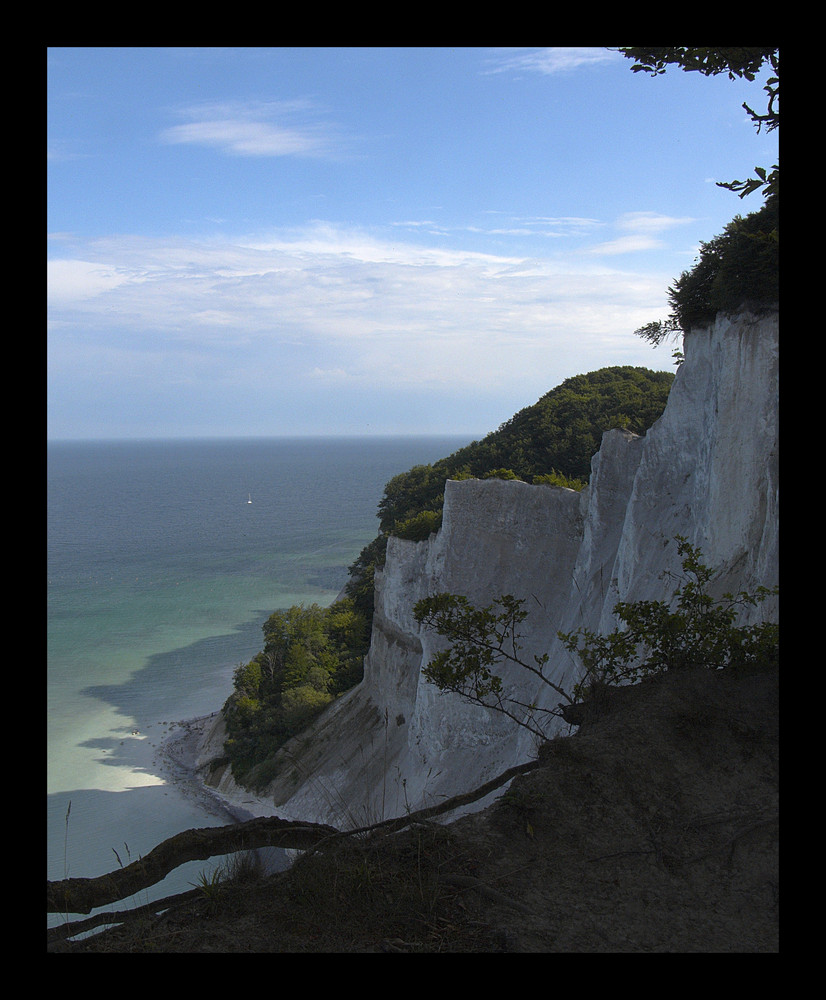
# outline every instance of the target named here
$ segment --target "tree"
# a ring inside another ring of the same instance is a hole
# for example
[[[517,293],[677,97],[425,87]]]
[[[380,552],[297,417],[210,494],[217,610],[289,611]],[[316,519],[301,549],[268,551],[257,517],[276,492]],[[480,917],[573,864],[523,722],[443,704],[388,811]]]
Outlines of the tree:
[[[234,690],[224,705],[227,736],[224,747],[234,775],[240,783],[262,780],[265,772],[261,765],[271,760],[285,742],[308,724],[336,697],[361,679],[368,638],[366,619],[350,598],[344,598],[327,608],[296,606],[274,612],[263,626],[265,646],[249,663],[239,665],[234,674]]]
[[[544,672],[549,655],[534,656],[532,664],[521,657],[518,629],[527,616],[523,600],[505,594],[485,608],[475,608],[464,596],[441,593],[421,600],[414,606],[414,616],[419,623],[448,639],[452,645],[436,654],[423,671],[424,676],[441,690],[455,693],[472,703],[500,712],[541,739],[546,737],[546,724],[542,719],[562,714],[559,708],[539,709],[534,702],[528,702],[515,695],[506,693],[501,677],[493,671],[495,665],[508,661],[523,668],[572,705],[573,697],[549,679]]]
[[[654,76],[664,73],[669,65],[675,65],[688,72],[697,72],[710,77],[726,72],[730,79],[744,78],[752,82],[765,63],[770,66],[773,74],[767,80],[763,89],[767,95],[767,108],[764,114],[757,113],[745,102],[743,106],[759,133],[764,126],[768,133],[779,127],[780,56],[778,47],[729,47],[717,48],[695,47],[620,47],[619,51],[627,58],[635,60],[632,72],[646,72]],[[768,173],[765,168],[755,167],[755,177],[742,181],[718,182],[718,186],[737,192],[741,198],[761,188],[766,196],[779,193],[779,168],[776,163]]]
[[[533,664],[521,658],[518,629],[527,617],[524,600],[506,594],[482,609],[474,607],[464,596],[442,593],[419,601],[413,610],[416,621],[447,639],[452,645],[436,654],[424,669],[424,676],[444,692],[454,692],[466,700],[501,713],[540,738],[546,738],[548,721],[555,716],[565,719],[567,709],[608,686],[635,683],[649,675],[672,670],[695,668],[715,669],[774,664],[779,657],[779,625],[765,622],[740,627],[735,622],[742,607],[759,605],[779,588],[758,587],[755,593],[724,594],[718,601],[707,593],[714,574],[701,561],[702,553],[681,536],[676,537],[683,573],[669,601],[618,602],[613,611],[621,625],[605,635],[584,628],[568,633],[557,633],[564,646],[579,659],[583,673],[570,692],[547,678],[548,653],[533,658]],[[554,707],[539,709],[536,704],[507,693],[495,666],[509,662],[521,667],[565,700]]]
[[[779,300],[779,202],[777,195],[770,195],[759,210],[744,217],[736,216],[719,236],[701,244],[700,255],[694,266],[684,273],[667,289],[672,314],[664,321],[656,321],[636,330],[636,334],[656,346],[668,337],[712,321],[719,312],[733,311],[745,304],[754,307],[776,305]]]

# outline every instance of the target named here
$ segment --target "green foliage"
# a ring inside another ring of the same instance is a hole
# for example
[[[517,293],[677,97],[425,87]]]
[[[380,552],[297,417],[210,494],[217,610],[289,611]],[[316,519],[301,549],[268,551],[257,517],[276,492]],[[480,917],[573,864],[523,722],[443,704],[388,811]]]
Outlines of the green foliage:
[[[743,78],[753,81],[764,64],[768,61],[775,69],[778,56],[778,47],[725,47],[721,48],[697,47],[620,47],[619,51],[637,63],[631,68],[633,72],[645,71],[653,75],[659,75],[665,72],[669,65],[675,65],[686,71],[697,71],[703,75],[710,76],[727,73],[730,79]]]
[[[364,548],[357,559],[349,568],[349,577],[344,591],[355,609],[363,616],[368,625],[372,621],[374,609],[374,573],[376,568],[381,568],[385,562],[387,543],[387,533],[382,532]]]
[[[398,524],[403,524],[422,511],[439,509],[443,502],[444,482],[447,477],[439,468],[429,465],[416,465],[407,472],[395,476],[386,484],[384,494],[378,505],[378,513],[382,531],[394,534]]]
[[[483,479],[490,479],[494,478],[509,481],[521,481],[521,477],[516,474],[511,468],[499,468],[497,469],[493,469],[484,474]]]
[[[696,667],[715,669],[775,662],[779,655],[779,625],[763,622],[747,626],[735,625],[737,617],[743,606],[757,606],[778,589],[759,587],[755,593],[724,594],[718,601],[707,592],[714,575],[701,561],[701,552],[677,535],[678,554],[682,556],[682,576],[669,601],[618,602],[613,611],[623,626],[603,636],[584,629],[558,635],[567,649],[578,656],[584,668],[583,690],[594,684],[633,683],[652,673]]]
[[[773,306],[779,302],[779,222],[778,199],[774,196],[769,198],[760,210],[745,217],[736,216],[725,228],[721,235],[701,245],[700,255],[694,266],[680,276],[667,291],[672,311],[667,320],[648,324],[634,332],[656,346],[669,336],[708,324],[721,312],[733,312],[745,305],[751,308]]]
[[[616,366],[569,378],[485,437],[430,465],[420,465],[391,479],[378,506],[381,533],[397,535],[400,526],[425,511],[442,511],[445,479],[487,478],[491,476],[535,482],[537,477],[558,475],[570,480],[588,481],[591,458],[599,449],[603,432],[620,426],[642,435],[662,414],[674,375],[631,366]],[[365,558],[361,565],[376,565],[375,559]]]
[[[263,626],[265,648],[248,663],[239,665],[234,674],[234,690],[224,706],[227,735],[225,749],[235,777],[243,783],[257,764],[272,757],[285,742],[308,725],[333,699],[360,681],[369,637],[366,619],[350,599],[343,599],[326,608],[298,606],[274,612]]]
[[[735,217],[721,236],[701,245],[701,255],[693,268],[682,275],[668,291],[672,313],[667,320],[650,323],[638,329],[635,333],[656,346],[670,336],[688,332],[713,320],[717,313],[734,311],[743,305],[771,306],[779,301],[779,227],[778,222],[779,168],[776,163],[770,171],[763,167],[754,167],[755,175],[743,181],[721,182],[717,185],[738,193],[740,198],[760,190],[766,198],[763,209],[746,218]],[[618,52],[635,61],[631,71],[661,75],[671,66],[709,76],[726,73],[730,79],[742,78],[752,81],[766,64],[772,71],[763,88],[767,98],[766,112],[760,115],[744,102],[743,107],[759,133],[764,127],[768,133],[779,126],[780,55],[778,47],[620,47]]]
[[[438,531],[442,522],[442,511],[425,510],[397,524],[394,533],[397,537],[417,541],[425,540],[433,533]]]
[[[580,492],[584,489],[587,484],[587,480],[566,476],[557,470],[551,470],[550,473],[534,476],[533,481],[533,485],[547,485],[569,489]]]
[[[669,299],[676,323],[685,331],[713,320],[718,312],[734,311],[744,304],[773,305],[779,301],[779,223],[777,198],[770,198],[760,211],[743,218],[738,216],[728,224],[721,235],[706,243],[702,243],[700,257],[694,268],[682,274],[669,290]]]
[[[542,739],[546,735],[542,717],[560,715],[558,709],[541,709],[505,691],[501,678],[493,669],[496,665],[510,661],[525,669],[569,702],[572,697],[546,677],[544,671],[549,656],[533,657],[533,663],[522,660],[518,629],[527,616],[523,600],[505,594],[485,608],[475,608],[464,596],[441,593],[418,601],[414,608],[414,616],[419,623],[436,631],[451,643],[449,647],[437,653],[424,669],[423,674],[441,690],[455,692],[470,702],[501,712]]]
[[[557,633],[564,646],[578,657],[583,667],[583,676],[570,693],[548,680],[544,672],[548,659],[547,653],[528,662],[522,658],[518,629],[527,616],[525,601],[506,594],[485,608],[475,608],[464,596],[442,593],[419,601],[414,608],[415,620],[446,638],[451,645],[434,656],[423,672],[440,690],[454,692],[472,702],[501,712],[538,736],[545,736],[543,717],[562,715],[565,706],[543,710],[506,693],[496,667],[509,661],[520,666],[572,704],[599,686],[637,682],[645,676],[670,670],[736,668],[777,663],[779,656],[779,625],[765,622],[744,626],[736,625],[737,615],[746,606],[756,606],[778,590],[759,587],[755,593],[724,594],[718,601],[708,593],[714,574],[701,562],[701,552],[680,536],[676,537],[683,573],[669,601],[618,602],[613,611],[622,625],[608,634],[599,634],[587,629]]]

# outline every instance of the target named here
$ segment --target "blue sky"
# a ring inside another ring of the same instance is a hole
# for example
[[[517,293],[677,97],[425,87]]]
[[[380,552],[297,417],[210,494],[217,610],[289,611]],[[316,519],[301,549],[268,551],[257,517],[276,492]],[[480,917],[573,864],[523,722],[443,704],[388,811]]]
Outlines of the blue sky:
[[[659,77],[631,73],[631,61],[605,48],[444,48],[53,48],[48,51],[48,435],[52,438],[103,438],[352,434],[464,434],[478,439],[569,376],[624,363],[671,371],[673,343],[652,350],[633,330],[668,313],[667,286],[694,262],[700,242],[719,234],[734,215],[758,210],[759,194],[742,200],[716,185],[776,162],[777,133],[758,135],[740,105],[764,109],[762,84],[671,70]]]

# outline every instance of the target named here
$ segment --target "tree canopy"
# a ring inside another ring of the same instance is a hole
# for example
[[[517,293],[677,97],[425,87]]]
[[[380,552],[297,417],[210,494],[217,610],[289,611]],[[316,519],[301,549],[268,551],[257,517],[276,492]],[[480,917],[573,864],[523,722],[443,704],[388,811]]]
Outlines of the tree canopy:
[[[247,663],[239,665],[234,674],[234,690],[224,706],[227,735],[225,750],[235,778],[250,785],[264,784],[267,776],[266,763],[289,738],[302,729],[339,694],[359,681],[362,675],[362,662],[369,636],[365,617],[354,608],[352,601],[343,598],[328,608],[297,606],[273,612],[263,626],[265,648]]]
[[[726,226],[722,234],[700,245],[700,254],[693,267],[683,273],[667,290],[671,313],[665,321],[655,321],[634,332],[656,346],[669,336],[684,333],[713,321],[718,313],[735,311],[741,307],[758,308],[775,307],[779,301],[779,223],[778,196],[771,195],[760,210],[745,217],[737,216]]]
[[[674,374],[630,366],[616,366],[569,378],[505,422],[495,431],[431,465],[419,465],[389,481],[378,507],[382,532],[396,534],[399,525],[427,510],[442,510],[445,479],[484,478],[493,475],[533,482],[558,474],[560,483],[582,488],[588,479],[592,457],[599,449],[603,432],[618,426],[642,435],[663,412]]]

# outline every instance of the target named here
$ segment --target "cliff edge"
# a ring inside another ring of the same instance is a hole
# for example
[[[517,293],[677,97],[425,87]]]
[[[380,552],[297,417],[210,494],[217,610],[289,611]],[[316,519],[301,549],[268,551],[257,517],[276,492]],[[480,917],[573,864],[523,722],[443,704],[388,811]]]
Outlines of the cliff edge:
[[[674,537],[681,534],[702,551],[705,564],[720,571],[715,583],[719,593],[775,586],[779,575],[778,390],[778,313],[719,315],[712,325],[684,337],[684,356],[662,417],[641,437],[622,430],[607,431],[593,460],[590,485],[581,493],[549,486],[497,480],[447,481],[442,528],[424,542],[389,539],[385,567],[376,574],[374,627],[363,682],[336,701],[312,726],[281,749],[276,777],[257,797],[237,787],[225,768],[210,779],[218,793],[253,814],[317,821],[344,828],[405,813],[477,787],[495,775],[536,755],[531,736],[504,718],[441,692],[422,678],[422,670],[439,646],[439,637],[420,628],[411,613],[418,599],[443,590],[461,594],[483,606],[505,592],[526,600],[530,613],[522,633],[524,655],[550,653],[548,672],[555,683],[569,689],[576,680],[577,665],[555,634],[583,627],[603,632],[616,626],[612,610],[617,601],[669,599],[680,564]],[[519,687],[526,699],[547,699],[547,690],[528,690],[524,673],[503,672],[505,684]],[[222,754],[220,722],[202,747],[201,762]],[[771,619],[778,613],[774,598],[757,610]]]

